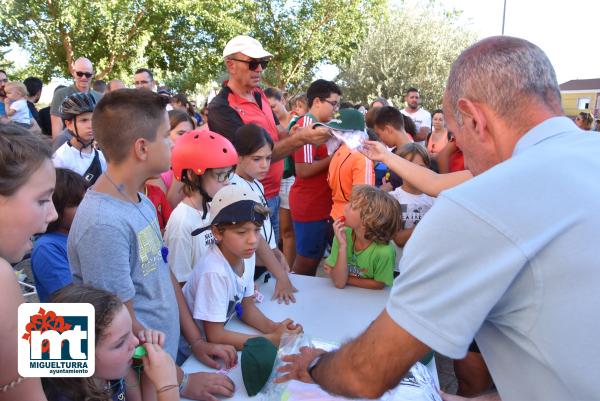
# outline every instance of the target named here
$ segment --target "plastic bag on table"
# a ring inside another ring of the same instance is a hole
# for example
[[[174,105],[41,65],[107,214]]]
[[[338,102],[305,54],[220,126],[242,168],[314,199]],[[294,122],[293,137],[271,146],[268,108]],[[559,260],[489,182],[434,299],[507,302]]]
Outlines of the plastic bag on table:
[[[352,131],[344,131],[331,129],[332,137],[326,143],[327,150],[329,155],[333,154],[339,147],[344,142],[350,150],[355,150],[360,148],[367,139],[368,141],[368,136],[366,132],[358,130]]]
[[[305,333],[295,335],[286,335],[282,337],[274,367],[268,382],[258,395],[261,401],[352,401],[348,398],[331,395],[317,385],[295,381],[278,384],[272,382],[277,375],[277,369],[286,363],[281,360],[283,356],[299,353],[301,347],[307,346],[324,349],[326,351],[332,351],[338,348],[340,344],[316,339],[310,339]],[[428,369],[422,363],[416,363],[403,378],[397,387],[386,392],[379,400],[385,401],[441,401],[434,379]]]

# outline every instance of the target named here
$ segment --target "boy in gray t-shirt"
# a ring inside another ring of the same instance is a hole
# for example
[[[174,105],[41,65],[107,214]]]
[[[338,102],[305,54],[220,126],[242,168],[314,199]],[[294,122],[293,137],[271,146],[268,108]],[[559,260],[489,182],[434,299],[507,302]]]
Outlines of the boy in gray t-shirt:
[[[124,301],[132,300],[136,319],[142,326],[162,331],[166,335],[165,350],[174,358],[176,357],[179,337],[179,314],[174,289],[170,280],[168,265],[162,259],[161,253],[162,241],[154,207],[148,198],[144,196],[138,204],[118,199],[92,189],[85,196],[73,222],[68,241],[68,252],[74,283],[86,283],[110,291]]]
[[[188,342],[194,357],[211,367],[220,368],[214,357],[223,359],[228,369],[236,363],[237,356],[234,347],[207,343],[196,326],[178,285],[167,264],[167,250],[163,244],[155,210],[148,198],[138,192],[149,178],[157,176],[169,168],[171,142],[169,136],[169,122],[163,98],[150,91],[123,89],[107,94],[96,106],[92,121],[95,137],[102,149],[108,164],[107,170],[85,196],[76,213],[69,236],[68,245],[69,260],[75,282],[89,284],[115,293],[123,300],[131,315],[133,332],[141,341],[145,340],[145,329],[154,329],[165,333],[164,348],[176,359],[180,330]],[[178,368],[178,377],[183,398],[206,399],[213,395],[233,396],[234,383],[226,376],[210,373],[185,374]]]

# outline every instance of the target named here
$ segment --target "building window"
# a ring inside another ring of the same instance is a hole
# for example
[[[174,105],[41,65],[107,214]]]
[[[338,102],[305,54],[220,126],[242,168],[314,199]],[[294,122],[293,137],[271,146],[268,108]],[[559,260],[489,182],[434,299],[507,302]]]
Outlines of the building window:
[[[589,109],[591,100],[590,98],[578,98],[577,104],[577,108],[580,110],[585,110]]]

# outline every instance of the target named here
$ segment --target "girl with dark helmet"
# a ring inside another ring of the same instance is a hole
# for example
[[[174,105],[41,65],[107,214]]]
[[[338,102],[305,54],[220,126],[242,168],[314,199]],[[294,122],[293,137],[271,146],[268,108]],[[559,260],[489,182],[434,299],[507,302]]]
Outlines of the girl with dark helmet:
[[[95,105],[95,100],[91,95],[84,93],[75,93],[65,99],[62,104],[60,111],[67,130],[71,137],[69,140],[56,149],[52,159],[56,168],[66,168],[74,171],[83,177],[87,187],[92,186],[100,175],[106,170],[106,161],[102,152],[94,147],[94,139],[92,127],[92,115]]]

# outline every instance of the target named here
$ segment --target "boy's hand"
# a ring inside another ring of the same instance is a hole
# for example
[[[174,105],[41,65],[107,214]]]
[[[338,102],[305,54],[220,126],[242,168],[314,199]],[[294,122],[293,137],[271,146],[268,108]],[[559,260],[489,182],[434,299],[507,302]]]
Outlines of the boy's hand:
[[[333,223],[333,227],[335,235],[338,241],[339,247],[340,248],[346,249],[347,245],[347,241],[345,229],[345,219],[343,216],[339,218]]]
[[[386,177],[387,177],[387,173],[386,176],[382,177],[382,183],[379,188],[384,191],[387,192],[389,192],[393,190],[393,187]]]
[[[164,333],[160,331],[146,328],[139,331],[137,336],[141,344],[147,343],[154,344],[158,344],[161,348],[164,347],[165,337],[166,337]]]
[[[148,355],[142,357],[144,368],[144,372],[152,382],[157,389],[170,385],[178,384],[176,367],[174,362],[168,353],[165,352],[159,344],[147,342],[143,345]]]
[[[286,273],[284,279],[277,280],[274,293],[272,299],[277,299],[279,303],[285,302],[286,305],[291,302],[295,303],[296,302],[295,298],[294,293],[298,291],[291,283]]]
[[[208,366],[215,369],[220,369],[220,364],[215,360],[218,358],[223,360],[226,369],[231,368],[237,364],[237,352],[233,346],[227,345],[209,343],[199,338],[192,346],[192,352],[199,361]]]
[[[220,401],[215,396],[222,396],[229,397],[233,396],[235,390],[235,386],[231,379],[225,375],[213,373],[205,373],[199,372],[190,374],[188,383],[181,393],[182,397],[198,400],[207,401]]]
[[[332,267],[327,265],[324,265],[323,268],[325,274],[329,276],[331,275]]]
[[[265,337],[271,341],[278,347],[283,334],[300,334],[303,330],[301,325],[293,322],[290,318],[276,324],[275,329],[272,333],[267,334]]]

